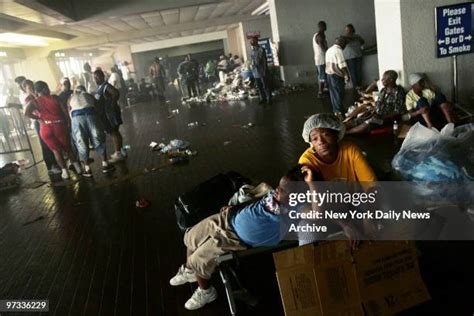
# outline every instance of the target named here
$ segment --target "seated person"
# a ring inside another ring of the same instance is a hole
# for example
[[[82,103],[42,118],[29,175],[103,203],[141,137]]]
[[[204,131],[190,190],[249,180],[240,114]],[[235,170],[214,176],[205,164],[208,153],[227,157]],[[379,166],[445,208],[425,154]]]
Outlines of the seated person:
[[[409,83],[412,88],[406,95],[406,108],[409,112],[408,115],[404,116],[404,119],[417,118],[421,116],[425,124],[428,128],[432,128],[435,124],[438,127],[442,127],[445,123],[442,118],[442,114],[448,123],[455,123],[454,119],[453,106],[439,90],[420,73],[414,73],[409,76]],[[433,119],[437,123],[433,124]]]
[[[185,304],[185,309],[192,310],[200,308],[216,299],[217,295],[216,289],[208,283],[217,265],[216,260],[218,256],[230,251],[244,250],[248,247],[267,246],[277,245],[283,237],[280,232],[281,219],[280,214],[285,211],[284,206],[288,204],[291,181],[304,181],[300,166],[291,170],[286,176],[282,177],[277,188],[255,202],[251,201],[237,206],[224,206],[219,213],[211,216],[203,220],[187,231],[184,236],[184,243],[187,248],[187,260],[179,269],[177,273],[170,281],[171,286],[176,286],[197,281],[198,287],[192,296]]]
[[[150,85],[146,83],[145,78],[142,78],[140,81],[139,90],[141,95],[144,96],[150,96],[150,94],[152,91],[152,89]]]
[[[366,160],[360,149],[354,144],[342,140],[345,132],[345,126],[332,114],[324,113],[311,116],[304,124],[302,135],[305,142],[311,145],[301,156],[298,163],[308,168],[313,172],[304,169],[305,179],[311,190],[318,190],[314,187],[317,175],[325,181],[343,181],[355,183],[359,182],[366,191],[370,191],[374,182],[377,181],[376,175]],[[356,228],[343,222],[336,222],[341,228],[348,239],[354,242],[359,237],[359,233]],[[375,227],[369,222],[364,222],[364,232],[369,235],[373,234]]]
[[[393,120],[397,119],[406,111],[404,106],[405,100],[405,92],[403,88],[395,83],[398,77],[397,73],[393,70],[388,70],[383,74],[382,79],[383,88],[381,90],[377,101],[372,103],[374,109],[371,114],[360,119],[355,119],[347,124],[347,130],[346,134],[364,133],[374,129],[393,124]]]

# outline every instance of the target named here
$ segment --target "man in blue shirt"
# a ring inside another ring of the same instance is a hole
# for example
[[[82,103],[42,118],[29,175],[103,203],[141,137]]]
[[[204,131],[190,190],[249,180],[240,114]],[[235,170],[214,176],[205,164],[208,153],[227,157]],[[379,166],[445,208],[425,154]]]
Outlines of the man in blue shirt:
[[[187,248],[187,261],[179,268],[178,272],[170,281],[171,286],[176,286],[191,282],[197,282],[199,286],[191,297],[185,304],[185,309],[192,310],[200,308],[213,301],[217,298],[217,291],[208,283],[217,265],[216,261],[217,257],[227,252],[243,250],[249,247],[277,245],[283,237],[281,231],[281,223],[283,211],[289,200],[289,195],[292,188],[291,183],[297,181],[306,181],[300,166],[293,169],[280,180],[279,186],[261,199],[234,207],[228,206],[222,208],[219,214],[213,215],[203,220],[185,232],[184,241]]]

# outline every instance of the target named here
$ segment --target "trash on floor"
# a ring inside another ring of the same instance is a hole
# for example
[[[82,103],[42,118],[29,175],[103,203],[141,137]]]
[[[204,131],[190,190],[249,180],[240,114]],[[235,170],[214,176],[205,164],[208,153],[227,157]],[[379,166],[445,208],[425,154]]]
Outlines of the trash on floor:
[[[224,141],[223,145],[226,146],[231,144],[233,142],[231,141]]]
[[[141,198],[139,199],[135,202],[135,206],[138,208],[146,208],[150,206],[150,202],[146,199],[145,198]]]

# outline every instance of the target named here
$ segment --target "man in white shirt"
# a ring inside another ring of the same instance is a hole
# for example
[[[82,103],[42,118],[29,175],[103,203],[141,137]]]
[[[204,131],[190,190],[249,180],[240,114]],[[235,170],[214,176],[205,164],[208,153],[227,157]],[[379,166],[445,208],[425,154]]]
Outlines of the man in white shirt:
[[[343,120],[343,106],[342,102],[344,93],[345,81],[350,81],[350,77],[345,59],[343,54],[343,50],[347,44],[343,37],[338,37],[336,40],[334,45],[327,50],[326,55],[326,61],[325,68],[327,76],[331,102],[334,114],[340,119]]]
[[[318,97],[321,98],[324,90],[327,90],[326,80],[327,80],[326,76],[325,67],[325,54],[328,48],[325,32],[327,28],[326,24],[323,20],[318,23],[318,32],[313,35],[313,43],[314,59],[318,72],[318,78],[319,84]]]

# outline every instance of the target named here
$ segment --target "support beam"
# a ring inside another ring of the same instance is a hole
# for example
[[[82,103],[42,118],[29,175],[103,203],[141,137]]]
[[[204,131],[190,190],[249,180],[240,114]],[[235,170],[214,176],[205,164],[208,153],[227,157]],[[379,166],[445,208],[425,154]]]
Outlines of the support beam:
[[[192,44],[212,41],[219,40],[227,38],[227,31],[219,31],[221,32],[216,32],[175,38],[164,40],[147,43],[131,45],[131,52],[134,53],[142,52],[146,51],[162,49],[166,48]]]

